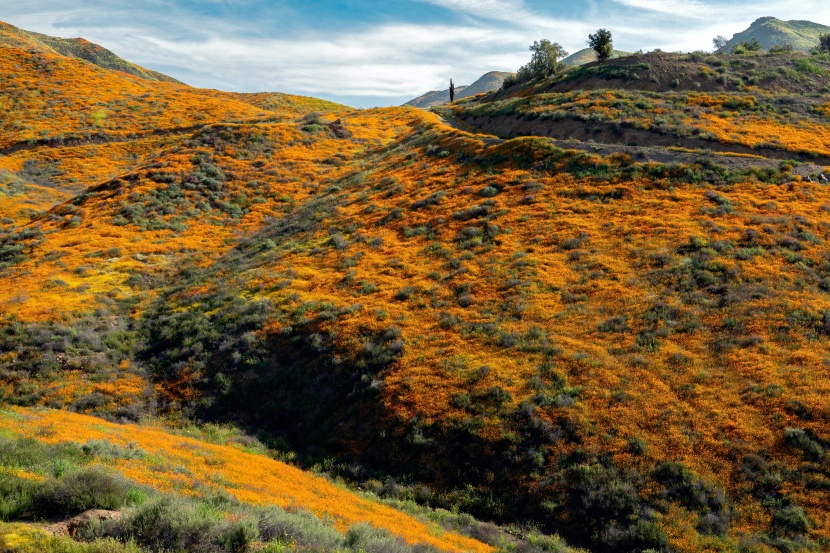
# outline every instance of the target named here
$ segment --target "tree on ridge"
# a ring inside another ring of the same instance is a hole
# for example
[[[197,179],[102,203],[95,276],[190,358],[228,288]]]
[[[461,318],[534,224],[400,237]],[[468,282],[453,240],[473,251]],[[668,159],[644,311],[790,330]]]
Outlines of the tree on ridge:
[[[599,61],[604,61],[610,58],[613,53],[613,46],[612,33],[606,29],[602,28],[597,30],[595,34],[589,34],[588,44],[595,52]]]

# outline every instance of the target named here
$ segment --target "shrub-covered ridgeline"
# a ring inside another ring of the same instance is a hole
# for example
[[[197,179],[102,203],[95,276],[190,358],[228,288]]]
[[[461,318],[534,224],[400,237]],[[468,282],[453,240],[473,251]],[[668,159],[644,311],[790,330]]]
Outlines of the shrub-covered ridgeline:
[[[0,99],[23,121],[0,161],[0,280],[0,379],[4,403],[29,408],[40,405],[124,421],[221,422],[237,425],[295,464],[328,474],[408,509],[445,508],[511,527],[519,543],[487,525],[471,524],[471,536],[514,551],[561,550],[561,541],[540,541],[540,531],[594,551],[792,551],[830,548],[827,344],[830,337],[830,195],[825,185],[825,93],[802,97],[745,81],[733,89],[694,69],[712,88],[602,75],[643,64],[680,73],[711,61],[666,54],[613,59],[468,101],[442,113],[459,131],[434,114],[401,108],[356,111],[296,97],[210,93],[168,83],[138,83],[172,104],[166,111],[131,91],[138,82],[63,58],[33,61],[29,52],[3,48],[13,89],[0,88]],[[202,548],[164,541],[154,519],[200,525],[209,547],[229,549],[233,536],[262,537],[269,511],[248,506],[243,490],[217,482],[242,505],[151,496],[141,503],[125,498],[122,521],[90,529],[89,539],[115,539],[125,547]],[[100,79],[128,99],[102,136],[66,109],[54,123],[48,104],[31,103],[18,87],[42,88],[53,66],[69,76],[49,94],[78,99],[86,80]],[[814,65],[818,71],[797,73],[820,82],[828,75],[822,56],[712,56],[737,72],[731,61]],[[188,102],[204,102],[203,117],[188,124],[162,121]],[[319,547],[370,549],[342,534]],[[142,486],[134,461],[108,464]],[[200,472],[186,467],[175,480],[186,491]],[[49,516],[15,508],[8,499],[9,519]],[[78,425],[81,444],[93,439],[94,425]],[[600,130],[578,143],[572,138],[593,124]]]

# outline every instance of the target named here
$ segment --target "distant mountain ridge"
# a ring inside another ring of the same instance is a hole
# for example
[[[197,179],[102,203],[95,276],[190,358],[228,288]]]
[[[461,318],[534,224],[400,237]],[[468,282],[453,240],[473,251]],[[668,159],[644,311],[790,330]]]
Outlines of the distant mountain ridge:
[[[777,46],[792,45],[796,50],[809,51],[819,44],[819,36],[826,33],[830,33],[830,27],[813,22],[799,20],[785,21],[772,17],[763,17],[758,19],[745,31],[735,34],[722,51],[731,52],[734,47],[746,41],[757,39],[765,50]]]
[[[125,72],[151,81],[168,82],[185,84],[169,76],[140,66],[123,59],[105,48],[81,38],[65,39],[23,30],[9,24],[0,21],[0,44],[8,46],[44,52],[44,51],[87,61],[106,69]]]
[[[500,89],[506,77],[516,73],[493,71],[484,75],[471,85],[456,85],[456,98],[459,99],[493,91]],[[404,104],[425,109],[450,102],[449,89],[430,91]],[[597,61],[596,53],[589,47],[563,58],[562,63],[569,67],[574,67]],[[617,58],[627,56],[629,52],[615,50],[612,57]]]
[[[456,99],[468,97],[500,89],[505,78],[513,73],[507,72],[491,71],[481,77],[471,85],[462,85],[456,86]],[[422,108],[426,108],[447,103],[450,101],[449,89],[437,91],[431,91],[406,103],[405,105]]]

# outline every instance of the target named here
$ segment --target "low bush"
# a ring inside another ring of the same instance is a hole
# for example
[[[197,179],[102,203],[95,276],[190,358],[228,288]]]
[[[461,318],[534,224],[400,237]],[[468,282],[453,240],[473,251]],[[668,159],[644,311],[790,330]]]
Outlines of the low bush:
[[[825,455],[824,449],[820,443],[811,438],[810,434],[804,430],[799,428],[786,428],[784,438],[786,443],[802,451],[808,459],[819,461],[823,459]]]
[[[194,503],[183,499],[163,497],[148,502],[128,512],[119,521],[107,521],[89,526],[84,532],[85,537],[113,537],[122,541],[133,540],[142,545],[156,550],[193,551],[220,551],[222,542],[231,528],[203,509],[198,509]]]
[[[666,461],[657,466],[653,473],[653,477],[664,486],[662,494],[665,498],[679,503],[688,509],[699,512],[700,516],[698,529],[701,533],[712,534],[723,534],[728,530],[732,514],[731,505],[723,489],[707,482],[694,474],[680,463]]]
[[[66,516],[73,516],[94,508],[113,510],[123,507],[127,502],[128,493],[133,486],[121,477],[112,474],[99,467],[89,467],[70,473],[62,478],[49,479],[38,489],[33,498],[32,511],[39,517]]]
[[[793,537],[805,534],[810,529],[810,522],[805,512],[800,506],[790,505],[774,511],[771,524],[774,536]]]

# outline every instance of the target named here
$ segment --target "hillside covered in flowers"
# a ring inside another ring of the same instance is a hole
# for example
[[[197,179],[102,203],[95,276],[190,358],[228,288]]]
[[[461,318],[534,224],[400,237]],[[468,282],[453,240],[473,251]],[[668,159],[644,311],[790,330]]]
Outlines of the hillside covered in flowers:
[[[481,95],[429,112],[407,107],[357,110],[308,97],[202,90],[101,67],[23,42],[0,45],[0,376],[3,482],[0,486],[0,540],[46,540],[37,526],[17,527],[55,514],[43,504],[79,470],[117,474],[113,501],[128,522],[163,501],[193,501],[179,509],[214,509],[216,546],[235,552],[230,540],[263,550],[567,551],[565,543],[591,551],[818,551],[830,548],[830,355],[830,215],[829,58],[798,53],[729,55],[645,54],[588,64],[538,82]],[[326,523],[327,541],[274,533],[265,505]],[[153,540],[123,524],[88,528],[86,543],[152,550]],[[233,428],[239,444],[207,444],[206,429]],[[71,471],[35,462],[57,447]],[[185,540],[165,547],[197,550]],[[369,539],[367,528],[389,533]]]

